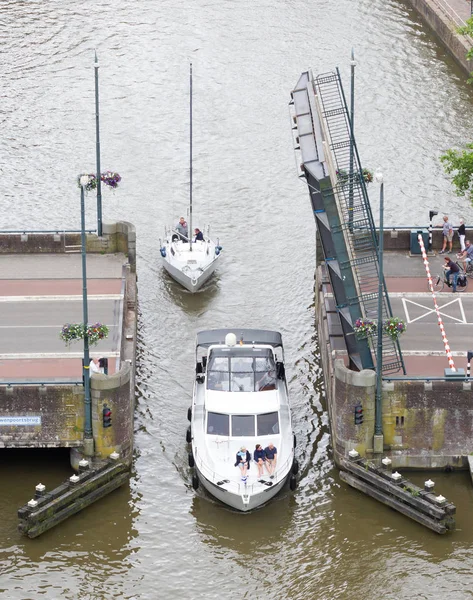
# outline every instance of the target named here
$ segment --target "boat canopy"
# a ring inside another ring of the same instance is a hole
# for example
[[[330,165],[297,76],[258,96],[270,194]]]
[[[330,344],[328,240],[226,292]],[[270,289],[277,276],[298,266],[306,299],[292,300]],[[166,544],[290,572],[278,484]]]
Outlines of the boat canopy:
[[[205,330],[197,333],[196,347],[207,347],[218,344],[225,344],[225,338],[228,333],[235,333],[238,345],[242,339],[244,344],[263,344],[270,345],[274,347],[282,347],[282,334],[276,331],[255,329],[246,329],[230,328],[228,329],[223,329]]]

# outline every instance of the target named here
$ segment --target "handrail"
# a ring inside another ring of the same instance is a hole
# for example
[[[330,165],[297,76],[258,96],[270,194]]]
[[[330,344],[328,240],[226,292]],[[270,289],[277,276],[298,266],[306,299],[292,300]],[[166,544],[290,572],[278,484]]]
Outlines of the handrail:
[[[80,234],[81,230],[56,229],[48,230],[32,230],[22,229],[20,230],[0,230],[0,234],[23,234],[34,233],[49,234],[53,233],[57,234],[66,233],[75,233]],[[95,229],[86,229],[85,232],[88,233],[95,233],[98,231]]]
[[[83,380],[77,381],[72,380],[66,381],[6,381],[0,381],[0,386],[5,386],[9,387],[16,386],[27,386],[34,385],[43,386],[50,385],[48,386],[67,385],[83,385]]]
[[[428,382],[433,381],[447,381],[451,382],[453,381],[458,382],[473,381],[473,377],[464,376],[460,375],[454,375],[449,377],[441,376],[395,376],[383,377],[383,382],[400,381],[424,381]]]
[[[439,7],[453,22],[457,28],[461,27],[465,27],[467,24],[450,5],[446,0],[433,0]],[[467,35],[463,35],[463,37],[467,38],[473,46],[473,41],[472,37]]]

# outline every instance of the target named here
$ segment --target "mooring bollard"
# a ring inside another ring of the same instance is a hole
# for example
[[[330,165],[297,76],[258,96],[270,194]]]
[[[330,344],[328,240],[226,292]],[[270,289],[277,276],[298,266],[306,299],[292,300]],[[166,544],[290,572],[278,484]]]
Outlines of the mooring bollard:
[[[391,477],[394,483],[398,483],[401,481],[402,477],[402,475],[396,471],[397,472],[392,473]]]
[[[432,492],[434,488],[435,485],[434,481],[430,480],[425,481],[424,485],[424,489],[429,492]]]
[[[43,484],[39,483],[35,488],[35,498],[39,498],[45,495],[46,486]]]
[[[80,478],[79,476],[74,474],[69,478],[69,482],[74,485],[79,482]]]
[[[79,466],[79,473],[81,473],[88,470],[89,468],[89,461],[85,459],[81,459],[78,464]]]
[[[119,459],[120,455],[119,453],[115,452],[114,452],[110,454],[110,458],[115,461]]]
[[[27,503],[29,508],[33,509],[37,507],[38,503],[38,501],[34,499],[32,499]]]
[[[446,503],[446,498],[441,495],[435,497],[435,501],[438,505],[442,505]]]
[[[381,462],[383,466],[383,468],[389,471],[392,467],[392,462],[390,458],[386,457],[384,458],[383,458]]]

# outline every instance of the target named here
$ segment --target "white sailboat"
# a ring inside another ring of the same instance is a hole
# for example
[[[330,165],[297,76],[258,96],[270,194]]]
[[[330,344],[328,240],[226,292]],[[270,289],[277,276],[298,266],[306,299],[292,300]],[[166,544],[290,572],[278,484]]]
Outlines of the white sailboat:
[[[188,233],[187,237],[175,229],[167,227],[165,231],[164,241],[160,241],[160,249],[163,265],[172,278],[192,293],[199,291],[215,270],[222,249],[217,238],[216,243],[209,237],[209,227],[203,232],[203,240],[193,240],[193,198],[192,193],[193,189],[192,168],[193,157],[192,152],[192,62],[190,68],[190,192]]]

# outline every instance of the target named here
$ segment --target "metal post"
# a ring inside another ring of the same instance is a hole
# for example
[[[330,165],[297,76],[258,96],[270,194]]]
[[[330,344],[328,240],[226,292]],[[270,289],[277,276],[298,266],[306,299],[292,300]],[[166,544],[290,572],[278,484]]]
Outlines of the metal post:
[[[96,50],[95,53],[95,62],[94,66],[95,70],[95,100],[96,122],[96,166],[97,188],[97,224],[98,236],[102,237],[102,205],[101,182],[100,148],[99,114],[99,99],[98,76],[99,65]]]
[[[82,266],[83,296],[83,323],[85,328],[84,337],[84,363],[83,368],[84,390],[85,423],[84,432],[84,444],[85,448],[92,446],[92,452],[85,451],[86,456],[93,454],[93,442],[92,423],[89,366],[90,361],[89,350],[89,341],[87,333],[88,319],[87,290],[86,255],[85,213],[85,187],[88,180],[87,176],[82,176],[80,181],[81,185],[81,244]]]
[[[192,168],[193,156],[192,149],[193,151],[193,142],[192,115],[193,117],[192,108],[192,63],[190,63],[190,83],[189,81],[190,91],[190,153],[189,157],[190,169],[190,186],[189,209],[189,230],[188,228],[189,248],[192,252],[193,225],[192,221],[193,213],[192,215],[193,208],[192,204],[193,200],[193,172]]]
[[[378,277],[378,319],[377,336],[376,381],[375,416],[375,435],[383,435],[382,424],[382,348],[383,326],[383,282],[384,278],[383,269],[383,236],[384,190],[384,184],[382,181],[382,176],[378,174],[377,179],[381,182],[380,191],[380,209],[379,224],[379,239],[378,260],[379,264]]]
[[[356,63],[354,59],[354,51],[352,48],[351,61],[351,97],[350,120],[350,151],[349,196],[348,211],[349,227],[349,231],[353,233],[353,221],[354,191],[354,184],[353,180],[354,172],[354,93],[355,71]]]
[[[471,372],[470,368],[470,364],[473,357],[473,351],[468,351],[467,354],[467,370],[466,377],[469,378],[470,378],[470,372]]]
[[[429,239],[428,250],[431,251],[432,249],[433,236],[432,233],[432,222],[433,216],[439,215],[437,211],[429,211],[429,227],[428,231],[429,235]]]

